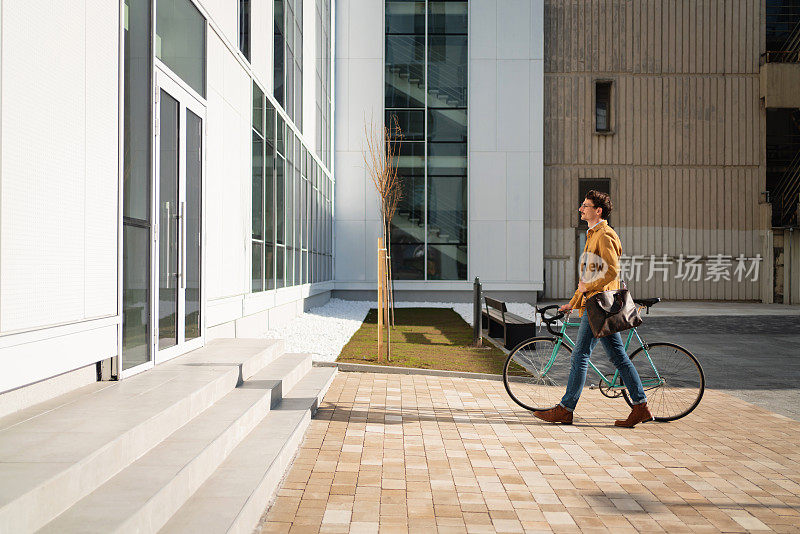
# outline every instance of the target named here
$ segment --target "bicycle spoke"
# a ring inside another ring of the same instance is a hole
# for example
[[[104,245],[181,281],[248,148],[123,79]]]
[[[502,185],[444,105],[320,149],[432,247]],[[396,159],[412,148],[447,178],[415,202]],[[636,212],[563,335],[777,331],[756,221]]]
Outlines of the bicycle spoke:
[[[684,416],[693,410],[701,399],[704,389],[704,378],[699,364],[685,349],[671,344],[656,343],[648,346],[646,353],[640,348],[630,357],[642,379],[644,384],[654,382],[656,378],[655,368],[662,384],[645,388],[649,406],[656,420],[673,420]],[[630,403],[629,397],[625,391],[625,398]]]
[[[556,352],[555,341],[549,338],[535,338],[516,348],[508,358],[504,370],[504,384],[511,398],[520,405],[531,410],[549,408],[557,404],[563,395],[571,363],[571,352],[568,347],[562,344]]]

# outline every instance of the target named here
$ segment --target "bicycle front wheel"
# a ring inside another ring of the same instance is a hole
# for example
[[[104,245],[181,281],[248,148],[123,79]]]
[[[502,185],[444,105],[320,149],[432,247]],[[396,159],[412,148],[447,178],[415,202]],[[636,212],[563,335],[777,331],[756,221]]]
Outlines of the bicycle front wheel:
[[[524,341],[512,350],[505,363],[503,373],[504,385],[510,397],[523,408],[533,411],[549,409],[556,405],[564,395],[571,364],[571,349],[563,343],[557,343],[557,338],[539,337]]]
[[[648,345],[646,352],[642,346],[629,356],[640,377],[648,399],[647,403],[656,421],[672,421],[686,416],[698,406],[704,393],[705,382],[703,370],[696,358],[687,349],[672,343],[653,343]],[[623,395],[627,403],[632,406],[627,390],[623,390]]]

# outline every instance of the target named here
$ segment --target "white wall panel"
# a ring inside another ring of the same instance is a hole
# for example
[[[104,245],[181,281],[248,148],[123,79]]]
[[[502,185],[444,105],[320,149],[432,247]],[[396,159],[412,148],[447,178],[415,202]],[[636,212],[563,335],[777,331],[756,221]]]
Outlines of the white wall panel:
[[[366,216],[365,209],[365,193],[367,186],[373,187],[366,174],[362,154],[355,152],[345,152],[337,155],[337,176],[336,189],[342,194],[336,195],[335,212],[335,220],[364,220]]]
[[[366,279],[366,250],[365,246],[366,236],[366,224],[363,220],[359,221],[348,221],[340,220],[335,222],[336,232],[336,281],[362,281]]]
[[[468,279],[472,280],[476,276],[480,277],[482,282],[491,281],[505,281],[507,260],[506,253],[506,241],[505,237],[507,229],[505,220],[495,220],[491,221],[483,221],[479,224],[473,224],[470,228],[470,243],[468,251],[469,259],[469,274]]]
[[[506,196],[506,158],[504,153],[496,153],[472,152],[469,157],[469,191],[470,203],[469,208],[470,230],[482,223],[471,221],[497,220],[501,217],[505,220]]]
[[[351,82],[348,94],[344,96],[348,99],[346,116],[339,116],[340,120],[344,119],[349,122],[349,140],[347,148],[353,151],[363,151],[365,137],[364,126],[370,122],[374,123],[379,132],[383,125],[384,104],[383,71],[383,59],[350,59],[348,72]]]
[[[471,151],[493,151],[497,149],[498,128],[497,69],[497,62],[493,59],[488,60],[470,60],[469,81],[469,108],[468,112],[469,128],[469,147]],[[476,45],[471,45],[471,50],[475,49]]]
[[[221,30],[226,39],[230,41],[234,46],[238,47],[238,1],[226,0],[201,0],[201,4],[206,10],[211,18]],[[257,2],[251,2],[252,5]]]
[[[349,59],[337,59],[334,67],[335,71],[334,88],[335,92],[334,127],[334,149],[337,155],[344,151],[348,150],[350,125],[349,119],[349,88],[350,84],[349,67]]]
[[[2,34],[2,128],[3,132],[0,213],[0,328],[5,332],[82,320],[88,316],[114,314],[116,310],[118,86],[117,57],[119,39],[117,6],[94,1],[68,3],[52,1],[7,3],[3,5]]]
[[[249,291],[249,263],[251,171],[251,98],[250,77],[214,32],[209,32],[208,124],[206,186],[206,269],[207,292],[210,299],[243,294]]]
[[[497,0],[469,0],[469,44],[470,48],[469,53],[471,59],[495,59],[497,55]],[[472,83],[470,80],[470,88]]]
[[[369,58],[383,58],[384,17],[384,2],[373,0],[350,0],[347,15],[349,17],[347,57],[364,59]],[[344,14],[337,12],[337,18]],[[378,42],[382,46],[375,46]]]
[[[273,94],[273,48],[272,44],[274,39],[273,1],[257,1],[251,3],[251,64],[254,72],[266,93]]]
[[[530,58],[531,14],[531,0],[500,0],[496,2],[497,8],[497,57],[508,59],[526,59]],[[481,24],[480,20],[475,23]]]
[[[529,122],[530,118],[530,101],[531,95],[530,86],[529,61],[521,60],[498,60],[498,91],[497,95],[498,105],[498,149],[503,150],[530,150],[530,133],[532,126]]]
[[[85,288],[85,317],[96,317],[116,314],[117,306],[118,235],[116,229],[118,221],[119,91],[118,48],[112,45],[120,40],[118,26],[109,22],[118,20],[119,8],[115,3],[104,0],[88,0],[86,11],[87,48],[86,53],[86,123],[85,244],[85,262],[84,266]]]
[[[528,152],[514,152],[506,154],[506,220],[527,221],[531,218],[532,207],[529,202],[530,197],[531,177],[533,170],[530,166],[530,158]]]
[[[530,254],[531,241],[530,232],[530,225],[529,221],[507,221],[506,226],[507,230],[505,235],[507,260],[506,277],[506,281],[514,281],[525,282],[529,281],[531,255]]]
[[[530,59],[544,59],[544,0],[530,0],[530,26],[529,30],[530,34]]]

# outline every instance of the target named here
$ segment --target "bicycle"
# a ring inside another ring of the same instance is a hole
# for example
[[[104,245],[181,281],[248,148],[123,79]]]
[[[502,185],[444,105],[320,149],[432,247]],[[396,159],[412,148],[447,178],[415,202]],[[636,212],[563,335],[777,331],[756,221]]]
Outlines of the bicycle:
[[[566,333],[567,327],[578,327],[580,322],[569,322],[569,314],[561,312],[551,316],[545,314],[558,305],[552,305],[535,309],[553,337],[535,337],[522,342],[513,349],[506,360],[503,371],[503,381],[507,392],[518,405],[530,411],[539,411],[549,409],[558,404],[565,391],[571,365],[571,353],[576,344]],[[631,328],[624,345],[626,353],[634,336],[640,346],[629,356],[639,374],[648,398],[648,405],[656,421],[673,421],[688,415],[700,404],[705,388],[705,379],[701,365],[693,354],[683,347],[670,342],[647,343],[641,338],[636,328]],[[599,377],[598,387],[603,395],[610,398],[623,397],[629,406],[633,405],[616,369],[613,375],[604,375],[590,360],[589,366]],[[634,299],[641,312],[645,307],[649,310],[660,298]],[[553,325],[563,319],[560,330],[554,330]]]

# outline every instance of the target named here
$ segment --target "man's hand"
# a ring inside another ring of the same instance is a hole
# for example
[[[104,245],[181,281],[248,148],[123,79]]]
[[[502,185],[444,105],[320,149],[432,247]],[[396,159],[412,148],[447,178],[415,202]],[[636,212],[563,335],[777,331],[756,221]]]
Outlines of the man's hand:
[[[559,312],[567,312],[571,310],[571,307],[569,303],[567,303],[559,308]]]
[[[582,281],[579,281],[577,288],[578,292],[582,293],[586,293],[588,290],[588,289],[585,283],[581,280]]]

